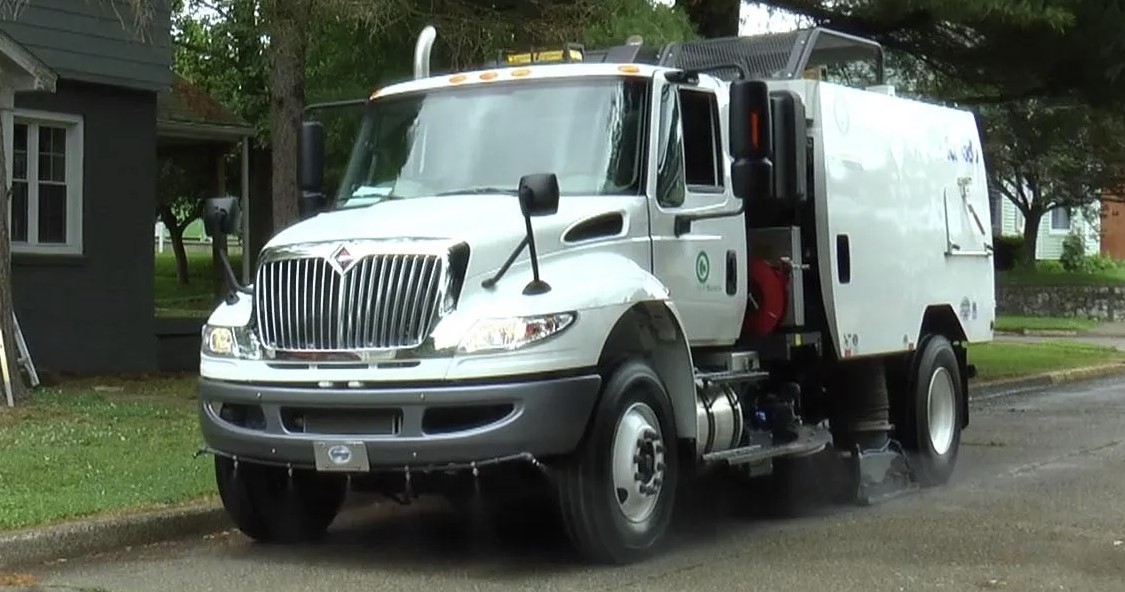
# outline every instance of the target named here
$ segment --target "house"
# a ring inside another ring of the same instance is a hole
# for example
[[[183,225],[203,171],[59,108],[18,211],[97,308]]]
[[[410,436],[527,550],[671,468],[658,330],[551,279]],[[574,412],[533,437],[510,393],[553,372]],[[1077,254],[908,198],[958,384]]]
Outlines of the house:
[[[24,0],[13,15],[10,2],[0,12],[0,109],[11,200],[8,220],[11,236],[13,299],[20,324],[37,369],[47,372],[84,374],[152,371],[158,369],[158,329],[154,318],[153,239],[158,145],[165,143],[209,145],[236,142],[250,134],[238,121],[212,125],[203,118],[184,118],[166,108],[162,118],[160,104],[176,104],[160,98],[173,91],[170,1],[156,0],[150,28],[137,30],[127,0],[64,0]],[[198,351],[198,331],[193,346]]]
[[[1102,253],[1102,226],[1099,215],[1107,204],[1095,203],[1089,216],[1078,210],[1056,208],[1047,213],[1040,222],[1036,247],[1036,260],[1058,260],[1062,253],[1063,243],[1067,236],[1073,232],[1080,234],[1086,240],[1086,254],[1095,254]],[[994,232],[1002,236],[1023,236],[1025,220],[1023,215],[1011,201],[1003,197],[993,200],[993,212]]]

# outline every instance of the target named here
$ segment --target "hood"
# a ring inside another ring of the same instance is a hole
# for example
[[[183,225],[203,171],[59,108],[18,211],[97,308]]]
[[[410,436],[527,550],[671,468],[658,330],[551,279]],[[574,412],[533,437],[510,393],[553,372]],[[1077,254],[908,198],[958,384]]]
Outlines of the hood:
[[[447,239],[469,243],[471,251],[469,276],[500,267],[525,234],[525,225],[516,196],[502,195],[459,195],[391,200],[355,209],[326,212],[287,228],[271,239],[265,248],[302,243],[399,238],[424,238]],[[563,236],[573,225],[611,213],[621,213],[624,223],[617,234],[628,233],[630,213],[646,203],[644,196],[563,196],[556,215],[531,218],[539,255],[546,255],[563,247]],[[610,224],[598,227],[617,230]],[[520,260],[528,256],[525,249]]]

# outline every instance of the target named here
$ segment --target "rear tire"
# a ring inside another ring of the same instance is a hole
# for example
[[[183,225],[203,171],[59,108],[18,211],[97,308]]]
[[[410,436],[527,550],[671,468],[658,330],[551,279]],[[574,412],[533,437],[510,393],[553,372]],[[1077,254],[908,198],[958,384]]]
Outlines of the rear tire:
[[[322,475],[311,471],[293,470],[291,480],[287,469],[239,462],[236,469],[235,462],[228,458],[215,456],[216,480],[221,500],[228,514],[239,530],[249,537],[259,542],[295,543],[319,540],[336,517],[346,497],[347,481],[345,477]]]
[[[924,339],[912,366],[911,378],[904,402],[904,418],[896,430],[896,434],[906,450],[920,486],[931,487],[946,483],[954,470],[959,451],[963,421],[962,405],[964,396],[958,359],[949,340],[942,335],[930,335]]]
[[[569,538],[583,556],[598,563],[624,564],[642,560],[657,549],[671,523],[680,469],[672,407],[664,385],[648,364],[636,359],[621,364],[607,377],[589,429],[578,450],[558,466],[557,483],[561,515]]]

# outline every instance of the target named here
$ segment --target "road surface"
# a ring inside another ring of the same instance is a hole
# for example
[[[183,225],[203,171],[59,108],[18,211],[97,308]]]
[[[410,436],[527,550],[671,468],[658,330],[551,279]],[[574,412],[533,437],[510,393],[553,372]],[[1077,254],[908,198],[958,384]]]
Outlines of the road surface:
[[[162,591],[167,590],[235,591],[360,590],[374,592],[394,590],[435,592],[476,590],[623,591],[785,590],[894,591],[906,590],[1125,591],[1125,384],[1111,380],[1043,392],[976,401],[958,470],[949,486],[902,497],[872,508],[823,508],[799,517],[746,517],[712,507],[679,529],[666,553],[645,564],[623,568],[593,568],[574,562],[556,531],[528,526],[523,537],[499,540],[482,535],[443,506],[415,506],[375,518],[360,512],[343,521],[323,544],[300,549],[257,546],[232,533],[45,566],[32,573],[44,590]]]

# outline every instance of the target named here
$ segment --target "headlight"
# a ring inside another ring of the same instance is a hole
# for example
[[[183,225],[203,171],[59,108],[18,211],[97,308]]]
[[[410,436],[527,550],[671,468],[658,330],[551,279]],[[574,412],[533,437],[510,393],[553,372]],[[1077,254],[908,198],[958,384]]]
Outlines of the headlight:
[[[461,341],[458,350],[463,353],[476,353],[480,352],[518,349],[560,333],[572,325],[576,317],[575,313],[566,312],[544,315],[494,319],[487,319],[477,322],[465,335]]]
[[[252,359],[260,359],[260,353],[257,340],[251,331],[245,327],[235,327],[204,325],[202,332],[201,352],[206,355],[217,357]]]

